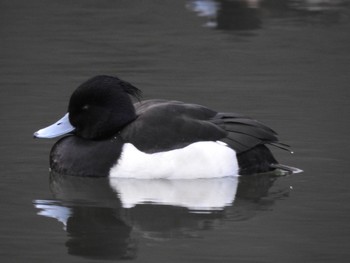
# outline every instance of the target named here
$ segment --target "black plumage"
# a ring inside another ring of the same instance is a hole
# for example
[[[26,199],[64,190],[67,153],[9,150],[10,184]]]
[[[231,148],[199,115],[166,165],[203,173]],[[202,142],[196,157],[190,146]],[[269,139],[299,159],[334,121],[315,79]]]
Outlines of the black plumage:
[[[134,104],[137,118],[131,123],[126,126],[121,132],[121,136],[126,142],[130,142],[143,152],[151,153],[172,150],[186,146],[197,141],[222,141],[236,151],[240,168],[240,174],[264,172],[274,169],[271,164],[278,164],[270,151],[265,145],[270,144],[281,148],[288,149],[286,145],[282,144],[278,141],[277,134],[272,129],[257,121],[239,114],[231,113],[219,113],[203,106],[194,104],[189,104],[177,101],[157,100],[147,100]]]
[[[118,78],[102,75],[90,79],[83,83],[73,92],[68,105],[69,119],[70,124],[74,127],[73,136],[66,137],[57,142],[51,152],[51,168],[59,172],[79,174],[95,174],[95,176],[107,176],[110,168],[121,156],[124,143],[131,143],[142,152],[153,153],[168,151],[181,148],[200,141],[221,141],[236,152],[240,170],[239,174],[249,174],[269,171],[277,168],[284,169],[278,163],[267,146],[270,145],[289,150],[289,146],[278,141],[277,133],[267,126],[253,119],[237,113],[221,113],[200,105],[168,100],[147,100],[141,101],[141,91],[129,83]],[[133,105],[130,96],[137,98],[138,102]],[[98,158],[102,155],[104,159]]]

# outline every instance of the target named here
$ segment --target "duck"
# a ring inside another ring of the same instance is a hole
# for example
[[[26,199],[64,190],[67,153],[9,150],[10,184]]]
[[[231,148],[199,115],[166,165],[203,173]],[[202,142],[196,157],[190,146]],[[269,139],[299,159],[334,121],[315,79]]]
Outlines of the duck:
[[[280,169],[287,171],[296,171],[297,168],[279,164],[268,147],[272,146],[290,151],[290,146],[280,142],[275,131],[261,122],[237,113],[225,112],[218,112],[205,106],[173,100],[155,99],[142,100],[142,92],[132,84],[115,76],[99,75],[89,79],[80,85],[72,94],[69,101],[67,113],[55,123],[35,132],[33,138],[51,138],[60,137],[51,150],[49,160],[51,170],[57,173],[75,176],[96,177],[151,179],[181,179],[214,178],[232,176],[236,177],[245,175],[263,173]]]

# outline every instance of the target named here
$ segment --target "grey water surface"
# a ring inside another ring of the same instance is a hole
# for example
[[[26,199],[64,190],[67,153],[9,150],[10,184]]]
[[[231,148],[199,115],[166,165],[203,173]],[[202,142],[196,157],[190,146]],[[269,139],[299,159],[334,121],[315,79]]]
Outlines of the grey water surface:
[[[249,0],[109,1],[78,0],[74,1],[8,0],[0,2],[0,124],[0,165],[0,262],[108,262],[122,260],[137,262],[350,262],[349,128],[350,110],[350,2],[346,0]],[[221,111],[242,113],[262,121],[276,130],[283,142],[292,145],[294,154],[273,148],[276,158],[282,163],[304,169],[303,173],[275,178],[267,174],[240,181],[225,178],[211,181],[171,182],[159,181],[147,182],[68,177],[49,173],[48,160],[50,149],[55,140],[36,140],[32,138],[33,132],[54,122],[65,114],[70,94],[80,83],[97,74],[116,75],[142,89],[145,98],[174,99],[202,104]]]

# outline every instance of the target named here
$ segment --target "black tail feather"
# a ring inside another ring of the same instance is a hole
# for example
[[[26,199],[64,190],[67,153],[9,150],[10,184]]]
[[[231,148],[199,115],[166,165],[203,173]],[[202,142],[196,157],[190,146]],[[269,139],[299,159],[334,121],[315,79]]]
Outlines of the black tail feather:
[[[254,174],[268,172],[276,169],[270,165],[278,163],[274,157],[269,149],[264,145],[258,145],[250,150],[237,154],[238,161],[240,169],[239,174],[242,175]]]

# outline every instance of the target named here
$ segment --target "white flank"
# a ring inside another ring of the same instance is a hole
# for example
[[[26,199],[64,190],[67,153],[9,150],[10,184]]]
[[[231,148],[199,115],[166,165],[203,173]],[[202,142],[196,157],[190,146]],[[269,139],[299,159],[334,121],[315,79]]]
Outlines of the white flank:
[[[204,142],[197,142],[183,148],[164,152],[149,154],[139,151],[136,147],[129,143],[124,144],[121,157],[116,164],[110,171],[110,177],[123,178],[154,179],[160,178],[169,179],[186,179],[209,178],[214,178],[230,176],[238,176],[238,165],[235,151],[225,145],[221,142],[206,141]]]

